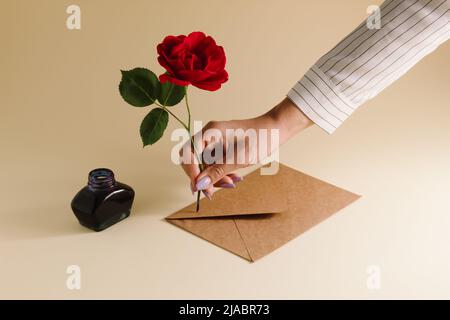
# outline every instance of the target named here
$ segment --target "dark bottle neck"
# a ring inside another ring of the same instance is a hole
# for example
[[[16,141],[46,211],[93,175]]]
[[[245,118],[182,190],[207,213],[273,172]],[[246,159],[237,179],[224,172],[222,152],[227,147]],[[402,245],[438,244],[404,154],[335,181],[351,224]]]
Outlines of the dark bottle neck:
[[[114,176],[114,173],[110,169],[104,168],[93,169],[89,174],[88,179],[88,188],[94,191],[107,190],[113,188],[116,183]]]

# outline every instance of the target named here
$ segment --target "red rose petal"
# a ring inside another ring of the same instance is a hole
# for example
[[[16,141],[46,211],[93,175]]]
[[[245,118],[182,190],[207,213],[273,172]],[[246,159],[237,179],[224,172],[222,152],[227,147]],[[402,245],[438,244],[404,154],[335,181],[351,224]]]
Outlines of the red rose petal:
[[[169,82],[179,86],[186,86],[190,84],[190,82],[188,81],[184,81],[173,77],[167,74],[163,74],[159,76],[159,79],[162,84],[163,83]]]
[[[190,33],[187,37],[183,35],[177,36],[168,36],[156,47],[159,55],[158,62],[169,72],[159,77],[161,82],[170,82],[183,86],[191,84],[201,89],[212,91],[219,89],[222,83],[228,81],[228,74],[225,69],[226,61],[225,53],[222,46],[218,46],[213,38],[199,31]]]

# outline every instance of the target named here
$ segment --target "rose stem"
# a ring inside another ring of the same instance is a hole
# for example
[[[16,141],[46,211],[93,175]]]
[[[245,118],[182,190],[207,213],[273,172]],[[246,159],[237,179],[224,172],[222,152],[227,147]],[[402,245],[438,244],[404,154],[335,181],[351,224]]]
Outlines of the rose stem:
[[[173,87],[173,84],[172,84],[167,96],[163,104],[164,105],[159,104],[154,100],[149,97],[156,104],[165,110],[179,122],[187,131],[189,135],[193,151],[196,158],[199,163],[199,169],[201,173],[203,170],[203,164],[201,160],[195,147],[194,140],[192,136],[191,129],[191,114],[188,101],[187,90],[188,86],[185,86],[185,101],[188,114],[188,123],[187,125],[179,118],[167,108],[166,109],[166,104],[170,95],[171,95]],[[196,212],[198,212],[200,208],[200,191],[197,192],[196,208]]]
[[[203,170],[203,165],[200,157],[195,147],[194,140],[192,137],[191,128],[191,114],[188,99],[187,89],[188,87],[186,85],[185,90],[185,101],[188,114],[188,131],[191,141],[192,147],[194,151],[194,153],[199,163],[199,169],[201,173]],[[198,212],[200,208],[200,191],[197,192],[196,208],[196,212]]]

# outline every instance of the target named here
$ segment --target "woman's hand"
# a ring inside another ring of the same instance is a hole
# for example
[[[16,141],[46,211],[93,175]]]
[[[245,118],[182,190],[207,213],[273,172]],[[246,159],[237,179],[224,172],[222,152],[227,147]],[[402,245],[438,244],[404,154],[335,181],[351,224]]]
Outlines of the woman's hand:
[[[192,193],[201,190],[210,200],[214,191],[214,187],[233,188],[242,178],[232,172],[238,169],[257,163],[269,156],[283,143],[298,132],[308,127],[312,122],[287,98],[267,113],[255,118],[241,120],[219,121],[211,121],[198,133],[193,137],[197,144],[196,148],[202,150],[203,171],[201,172],[189,142],[180,152],[182,167],[190,179]],[[278,129],[279,140],[274,143],[271,139],[272,129]]]

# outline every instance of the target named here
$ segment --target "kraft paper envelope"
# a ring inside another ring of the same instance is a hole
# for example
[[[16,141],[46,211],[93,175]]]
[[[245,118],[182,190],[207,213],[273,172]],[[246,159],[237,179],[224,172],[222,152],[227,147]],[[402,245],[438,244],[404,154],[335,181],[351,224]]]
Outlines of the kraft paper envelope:
[[[243,181],[239,183],[235,189],[223,189],[216,192],[212,201],[202,198],[199,212],[195,212],[195,202],[190,205],[167,217],[167,221],[252,262],[270,253],[345,207],[360,197],[360,196],[295,170],[283,164],[279,164],[279,171],[274,175],[261,175],[259,169],[247,175]]]

